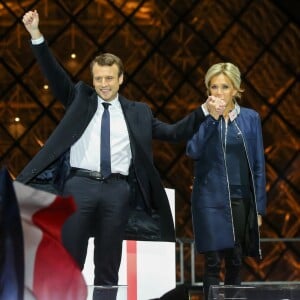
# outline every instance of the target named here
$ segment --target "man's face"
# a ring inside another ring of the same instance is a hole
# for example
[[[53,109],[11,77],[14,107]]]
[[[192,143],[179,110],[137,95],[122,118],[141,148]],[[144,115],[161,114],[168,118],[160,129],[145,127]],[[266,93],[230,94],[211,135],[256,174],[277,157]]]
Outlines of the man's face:
[[[110,101],[113,100],[118,92],[119,88],[123,81],[123,74],[119,77],[118,72],[119,74],[119,71],[117,65],[115,64],[111,66],[103,66],[96,64],[95,63],[92,69],[93,79],[93,85],[97,93],[102,99],[106,101]]]

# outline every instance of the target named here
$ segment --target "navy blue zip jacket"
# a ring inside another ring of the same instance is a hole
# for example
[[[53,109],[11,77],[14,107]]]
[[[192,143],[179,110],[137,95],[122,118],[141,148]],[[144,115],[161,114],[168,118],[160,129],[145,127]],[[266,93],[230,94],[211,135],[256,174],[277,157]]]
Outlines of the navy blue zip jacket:
[[[221,117],[218,121],[208,115],[205,120],[200,126],[199,130],[194,135],[187,145],[187,155],[195,161],[194,180],[192,195],[192,210],[193,226],[195,237],[196,247],[199,252],[215,251],[233,247],[235,242],[230,201],[230,194],[225,154],[222,146],[221,123]],[[259,230],[257,220],[257,214],[264,215],[266,210],[266,189],[264,150],[260,118],[258,113],[252,109],[244,108],[235,103],[235,108],[231,115],[231,121],[235,122],[241,132],[249,166],[252,195],[246,237],[247,242],[246,255],[251,256],[261,256]]]

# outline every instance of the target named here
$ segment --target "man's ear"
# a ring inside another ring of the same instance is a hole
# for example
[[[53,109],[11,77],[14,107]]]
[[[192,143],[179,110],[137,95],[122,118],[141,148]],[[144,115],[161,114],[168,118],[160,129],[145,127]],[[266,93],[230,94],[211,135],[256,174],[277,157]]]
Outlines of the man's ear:
[[[121,85],[123,83],[124,77],[123,72],[119,77],[119,84]]]

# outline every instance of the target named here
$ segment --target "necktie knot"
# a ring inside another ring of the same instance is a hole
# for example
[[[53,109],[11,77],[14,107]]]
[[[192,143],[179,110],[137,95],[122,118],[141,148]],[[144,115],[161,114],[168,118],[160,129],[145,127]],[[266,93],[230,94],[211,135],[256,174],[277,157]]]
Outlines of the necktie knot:
[[[109,109],[108,108],[111,104],[106,102],[102,102],[102,104],[105,110]]]

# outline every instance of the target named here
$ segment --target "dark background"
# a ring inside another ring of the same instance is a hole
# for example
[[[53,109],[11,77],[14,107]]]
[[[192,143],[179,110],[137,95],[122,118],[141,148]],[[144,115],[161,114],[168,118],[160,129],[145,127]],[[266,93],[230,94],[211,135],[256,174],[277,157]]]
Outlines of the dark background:
[[[89,63],[98,52],[112,52],[121,57],[124,62],[126,71],[126,81],[121,91],[127,98],[148,103],[157,117],[168,122],[175,122],[200,105],[206,98],[203,76],[210,65],[218,62],[229,61],[239,66],[242,73],[245,92],[240,104],[253,108],[261,114],[266,158],[268,206],[262,229],[263,247],[263,261],[247,260],[243,281],[298,281],[300,276],[300,247],[299,243],[300,221],[300,161],[299,148],[300,84],[299,80],[300,58],[299,1],[243,0],[196,1],[188,0],[119,0],[111,1],[105,0],[29,1],[0,1],[0,166],[6,166],[14,178],[44,143],[63,115],[63,108],[46,87],[47,83],[37,67],[29,46],[29,37],[21,22],[23,14],[30,9],[38,9],[41,20],[41,29],[58,59],[74,79],[90,82]],[[190,242],[193,238],[190,209],[190,196],[192,181],[192,163],[185,155],[185,143],[173,145],[154,141],[155,161],[165,185],[176,190],[176,229],[178,239],[186,238],[184,250],[185,280],[189,281],[191,259]],[[197,282],[202,280],[202,260],[200,255],[195,258]],[[75,60],[70,57],[71,53],[76,53]]]

